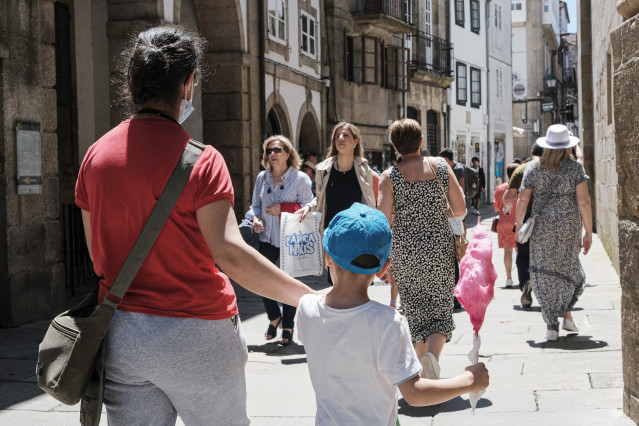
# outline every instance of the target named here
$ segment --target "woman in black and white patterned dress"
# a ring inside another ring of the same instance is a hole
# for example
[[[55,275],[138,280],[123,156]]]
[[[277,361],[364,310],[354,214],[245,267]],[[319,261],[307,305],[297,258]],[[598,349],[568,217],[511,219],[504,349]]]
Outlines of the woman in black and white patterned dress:
[[[404,119],[393,123],[389,129],[392,143],[402,156],[402,162],[384,172],[380,179],[378,207],[390,220],[393,210],[395,215],[392,225],[393,239],[391,254],[391,268],[399,291],[402,312],[407,319],[413,344],[424,369],[423,376],[432,379],[439,379],[439,358],[444,344],[450,340],[454,326],[453,317],[453,291],[455,283],[454,241],[447,218],[464,216],[466,212],[465,203],[462,191],[458,184],[449,185],[449,182],[457,182],[452,170],[443,159],[420,156],[422,140],[421,129],[416,120]],[[448,210],[446,197],[450,200],[452,211]]]

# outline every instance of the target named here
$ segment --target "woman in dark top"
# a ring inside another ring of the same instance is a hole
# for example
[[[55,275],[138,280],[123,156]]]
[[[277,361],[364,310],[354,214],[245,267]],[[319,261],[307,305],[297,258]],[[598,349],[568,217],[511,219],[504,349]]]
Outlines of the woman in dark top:
[[[379,177],[369,166],[364,156],[359,130],[352,123],[340,122],[332,129],[331,144],[326,160],[316,165],[315,171],[316,196],[305,206],[300,210],[303,211],[302,220],[310,211],[317,211],[322,213],[322,232],[336,214],[347,209],[355,202],[360,202],[374,208],[376,207],[377,192]]]

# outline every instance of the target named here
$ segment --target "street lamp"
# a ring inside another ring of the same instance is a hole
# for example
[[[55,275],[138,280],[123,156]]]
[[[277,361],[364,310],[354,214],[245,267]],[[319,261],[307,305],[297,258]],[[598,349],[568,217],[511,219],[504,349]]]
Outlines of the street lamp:
[[[548,72],[545,77],[544,80],[547,86],[550,91],[554,91],[554,87],[555,88],[557,83],[557,79],[555,75],[550,72]]]
[[[555,106],[557,102],[557,94],[555,89],[558,81],[556,76],[552,72],[548,71],[548,72],[544,78],[545,83],[548,89],[548,94],[552,99],[552,109],[550,110],[552,113],[552,123],[556,122],[555,121]]]

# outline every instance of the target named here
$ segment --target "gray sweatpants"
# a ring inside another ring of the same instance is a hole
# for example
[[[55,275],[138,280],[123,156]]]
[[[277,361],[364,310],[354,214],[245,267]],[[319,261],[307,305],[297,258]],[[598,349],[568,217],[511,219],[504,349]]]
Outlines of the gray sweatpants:
[[[178,412],[185,425],[250,425],[246,407],[246,391],[245,368],[248,354],[238,315],[236,326],[233,319],[217,320],[205,320],[193,318],[172,318],[127,312],[117,310],[109,329],[106,340],[105,389],[104,399],[109,426],[133,426],[137,425],[174,426]]]

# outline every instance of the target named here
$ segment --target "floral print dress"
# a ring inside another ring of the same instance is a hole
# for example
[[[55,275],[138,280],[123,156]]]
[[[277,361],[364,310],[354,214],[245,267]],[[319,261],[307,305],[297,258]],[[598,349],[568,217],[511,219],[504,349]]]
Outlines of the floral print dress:
[[[436,179],[419,182],[407,182],[398,168],[394,165],[389,172],[393,187],[395,216],[392,227],[393,237],[391,253],[391,269],[396,282],[401,300],[401,312],[406,317],[410,330],[412,343],[423,342],[433,333],[442,333],[449,341],[454,330],[453,311],[453,292],[455,284],[454,242],[447,216],[447,202]],[[448,192],[448,170],[444,159],[438,159],[437,175],[446,193]]]
[[[572,310],[585,286],[585,275],[579,259],[582,237],[582,222],[577,203],[576,186],[590,178],[586,175],[582,165],[572,159],[559,165],[562,176],[544,208],[541,210],[541,202],[555,177],[560,171],[548,171],[536,161],[529,165],[524,174],[521,189],[531,189],[533,193],[532,215],[536,216],[534,229],[529,240],[530,246],[530,264],[529,269],[533,291],[540,304],[542,316],[549,330],[559,330],[559,317],[563,317],[564,312]]]

